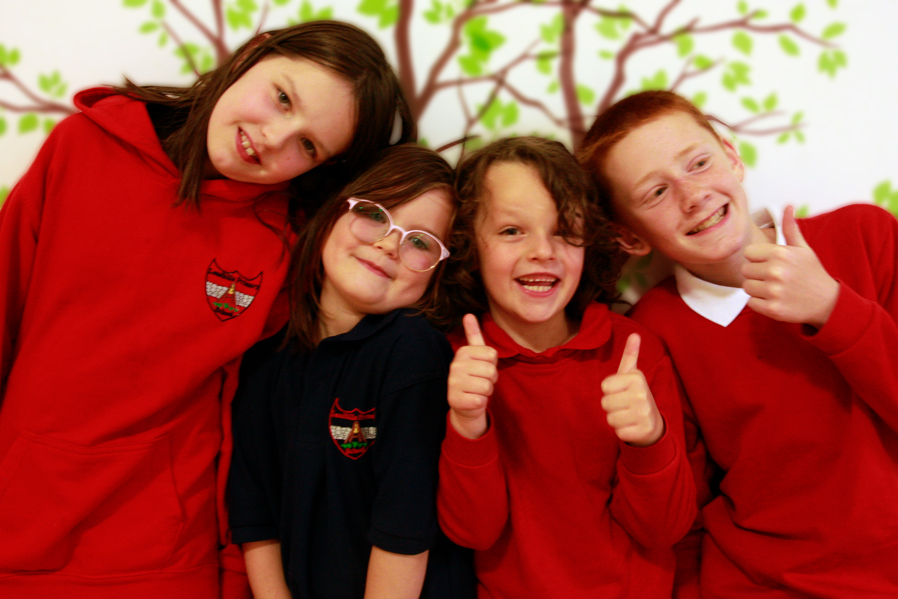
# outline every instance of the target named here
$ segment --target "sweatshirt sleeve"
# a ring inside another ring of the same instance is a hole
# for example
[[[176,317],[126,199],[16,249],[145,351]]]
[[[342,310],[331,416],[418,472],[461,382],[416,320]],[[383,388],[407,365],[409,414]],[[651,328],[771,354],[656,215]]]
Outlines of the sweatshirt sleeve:
[[[492,425],[483,436],[475,440],[466,439],[454,430],[447,417],[446,437],[443,442],[439,466],[438,512],[440,525],[447,536],[459,545],[477,550],[487,550],[498,540],[509,519],[508,493],[504,473],[501,464],[497,438]]]
[[[621,452],[617,468],[617,481],[613,490],[610,508],[613,517],[637,542],[647,547],[670,547],[684,536],[694,521],[696,514],[695,486],[685,447],[681,395],[669,358],[665,355],[644,373],[657,406],[665,421],[665,434],[654,445],[647,447],[635,447],[621,442]]]
[[[281,459],[278,444],[279,432],[277,424],[282,421],[277,412],[277,395],[281,386],[278,382],[279,364],[289,350],[275,352],[283,336],[279,334],[257,344],[245,354],[240,371],[240,382],[232,405],[233,454],[228,477],[227,495],[229,507],[228,514],[233,543],[244,543],[278,538],[281,494]]]
[[[0,210],[0,398],[11,368],[32,275],[47,188],[52,177],[52,162],[60,134],[58,130],[66,127],[63,122],[54,131],[42,147],[32,165],[11,191]]]
[[[816,334],[806,334],[807,340],[828,356],[858,396],[894,430],[898,431],[898,326],[898,282],[895,275],[898,268],[898,220],[884,210],[870,206],[856,206],[858,235],[856,242],[849,238],[848,243],[855,243],[860,247],[840,248],[852,255],[857,272],[870,272],[869,281],[846,282],[840,279],[840,291],[836,306],[829,320]],[[846,280],[854,273],[844,273]]]

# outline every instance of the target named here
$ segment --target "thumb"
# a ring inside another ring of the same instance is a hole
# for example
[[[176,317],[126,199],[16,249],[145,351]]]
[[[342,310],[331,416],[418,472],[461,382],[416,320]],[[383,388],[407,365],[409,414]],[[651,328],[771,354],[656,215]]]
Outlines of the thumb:
[[[475,345],[482,346],[486,345],[480,329],[478,321],[475,315],[471,314],[466,314],[463,318],[463,325],[468,345]]]
[[[636,333],[632,333],[628,338],[624,349],[618,372],[618,374],[624,374],[632,371],[636,369],[641,340],[640,336]]]
[[[805,240],[795,219],[794,212],[794,207],[790,205],[786,207],[784,214],[782,223],[784,239],[787,245],[808,248],[810,247]]]

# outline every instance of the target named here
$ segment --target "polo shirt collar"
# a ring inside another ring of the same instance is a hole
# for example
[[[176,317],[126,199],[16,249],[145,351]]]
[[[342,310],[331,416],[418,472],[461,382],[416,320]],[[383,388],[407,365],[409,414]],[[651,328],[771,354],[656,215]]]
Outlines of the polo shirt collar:
[[[678,264],[674,265],[674,274],[679,294],[688,307],[701,316],[719,325],[725,327],[734,321],[747,304],[750,297],[741,287],[731,287],[719,285],[700,279]],[[777,245],[785,245],[779,220],[769,209],[765,208],[750,215],[755,224],[761,228],[775,227]]]

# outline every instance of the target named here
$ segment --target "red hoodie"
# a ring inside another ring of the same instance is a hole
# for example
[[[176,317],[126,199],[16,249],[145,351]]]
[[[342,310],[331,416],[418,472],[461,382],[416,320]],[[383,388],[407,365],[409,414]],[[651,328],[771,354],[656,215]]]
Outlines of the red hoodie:
[[[230,456],[229,407],[243,351],[286,322],[286,304],[282,289],[288,266],[287,246],[276,232],[285,230],[286,200],[282,185],[266,186],[223,180],[204,181],[199,208],[174,207],[180,174],[163,151],[142,103],[100,88],[79,93],[74,102],[82,112],[59,123],[0,211],[0,540],[0,597],[219,599],[218,545],[228,535],[219,529],[225,476]]]

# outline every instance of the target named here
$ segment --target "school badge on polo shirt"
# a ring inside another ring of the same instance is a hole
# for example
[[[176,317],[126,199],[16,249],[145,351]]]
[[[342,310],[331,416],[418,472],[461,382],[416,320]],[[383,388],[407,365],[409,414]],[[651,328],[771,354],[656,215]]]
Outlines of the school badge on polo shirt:
[[[237,271],[226,271],[219,266],[214,258],[207,269],[205,285],[207,301],[211,309],[220,320],[225,321],[239,316],[249,308],[260,289],[263,275],[262,271],[251,280]]]
[[[339,406],[339,397],[333,403],[329,416],[329,426],[331,437],[342,454],[352,459],[357,459],[364,455],[374,442],[376,437],[375,414],[375,408],[363,412],[359,409],[345,410]]]

